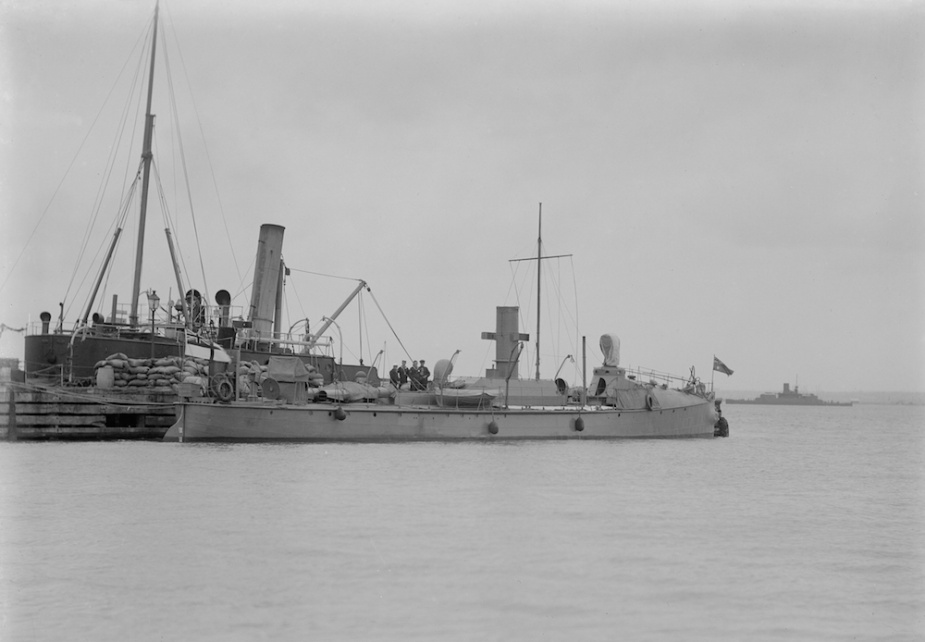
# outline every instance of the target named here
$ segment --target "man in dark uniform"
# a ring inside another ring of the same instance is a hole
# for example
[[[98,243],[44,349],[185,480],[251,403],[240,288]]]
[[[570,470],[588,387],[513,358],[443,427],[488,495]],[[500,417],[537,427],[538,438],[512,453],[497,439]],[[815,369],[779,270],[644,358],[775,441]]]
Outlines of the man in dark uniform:
[[[402,360],[401,365],[398,370],[399,378],[399,387],[403,389],[408,380],[408,371],[407,364],[406,360]]]
[[[430,376],[430,370],[426,367],[424,359],[422,359],[419,366],[418,373],[418,380],[421,390],[425,390],[427,388],[428,380]]]
[[[400,379],[398,367],[397,365],[393,365],[393,366],[389,373],[390,381],[394,387],[398,388],[400,384]]]
[[[409,371],[408,375],[411,382],[411,390],[420,390],[418,361],[414,360],[412,366]]]

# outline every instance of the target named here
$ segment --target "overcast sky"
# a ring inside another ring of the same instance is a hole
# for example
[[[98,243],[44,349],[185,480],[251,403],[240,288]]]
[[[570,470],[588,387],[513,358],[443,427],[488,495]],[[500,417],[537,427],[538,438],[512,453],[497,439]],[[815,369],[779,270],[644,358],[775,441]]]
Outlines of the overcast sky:
[[[286,294],[287,325],[307,316],[315,328],[355,286],[351,281],[318,277],[305,272],[365,279],[376,297],[361,301],[370,326],[362,347],[365,360],[384,346],[388,367],[408,353],[431,363],[461,349],[456,374],[477,374],[492,365],[494,346],[479,335],[494,329],[495,305],[522,305],[525,331],[535,338],[535,264],[508,261],[536,254],[538,207],[542,202],[544,254],[573,256],[544,262],[542,375],[552,376],[567,353],[580,357],[576,336],[587,335],[589,367],[599,362],[598,337],[608,331],[621,337],[623,364],[684,374],[692,364],[708,380],[714,353],[736,372],[731,378],[716,374],[719,390],[771,390],[798,379],[804,391],[925,390],[925,5],[915,2],[444,2],[162,1],[159,60],[170,65],[196,220],[193,228],[183,197],[168,197],[189,282],[211,294],[225,287],[245,306],[260,223],[285,225],[284,257],[293,271]],[[68,322],[82,315],[89,261],[108,242],[122,184],[137,166],[140,125],[124,134],[136,145],[128,163],[118,160],[103,193],[115,194],[95,211],[118,126],[154,7],[154,0],[0,0],[0,137],[0,283],[0,323],[19,328],[64,301]],[[165,193],[178,178],[167,70],[157,68],[155,158]],[[159,207],[149,212],[143,286],[176,298]],[[113,293],[129,302],[137,215],[133,211],[99,310],[108,314]],[[359,307],[353,306],[338,320],[347,358],[358,354]],[[7,331],[0,340],[3,356],[22,356],[21,336]],[[520,372],[529,377],[536,359],[532,344]],[[380,305],[402,344],[380,322]],[[88,228],[87,253],[76,265]]]

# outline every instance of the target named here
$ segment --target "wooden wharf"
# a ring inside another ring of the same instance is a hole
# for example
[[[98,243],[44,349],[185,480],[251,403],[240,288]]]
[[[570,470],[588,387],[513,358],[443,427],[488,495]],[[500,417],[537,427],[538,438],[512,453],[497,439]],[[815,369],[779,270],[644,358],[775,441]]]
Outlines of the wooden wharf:
[[[175,420],[175,408],[176,394],[172,392],[150,391],[143,392],[43,384],[8,380],[0,382],[0,440],[92,440],[161,439]]]

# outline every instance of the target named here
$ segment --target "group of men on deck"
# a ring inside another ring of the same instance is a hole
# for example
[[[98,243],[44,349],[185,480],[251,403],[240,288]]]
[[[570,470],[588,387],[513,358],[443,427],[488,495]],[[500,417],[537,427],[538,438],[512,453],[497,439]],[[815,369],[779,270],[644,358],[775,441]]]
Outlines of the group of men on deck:
[[[394,365],[390,371],[390,381],[392,385],[399,389],[406,389],[406,385],[410,383],[410,390],[426,390],[431,371],[426,366],[424,360],[414,361],[409,369],[406,360],[402,360],[401,366]]]

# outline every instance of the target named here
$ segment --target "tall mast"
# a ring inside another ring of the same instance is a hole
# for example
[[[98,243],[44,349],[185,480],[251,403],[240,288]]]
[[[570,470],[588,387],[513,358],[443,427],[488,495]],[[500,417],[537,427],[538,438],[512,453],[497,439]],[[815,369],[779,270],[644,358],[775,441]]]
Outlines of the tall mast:
[[[147,99],[142,158],[143,162],[143,176],[138,235],[132,297],[130,312],[130,325],[138,325],[138,314],[137,310],[140,292],[140,285],[143,257],[145,226],[150,174],[150,169],[152,158],[151,145],[154,117],[151,111],[152,103],[158,19],[158,3],[155,8]]]
[[[542,203],[539,203],[539,210],[538,244],[537,265],[537,320],[536,343],[536,381],[540,381],[540,331],[541,309],[541,277],[542,255]]]
[[[510,262],[531,261],[537,261],[537,320],[536,343],[536,380],[540,381],[540,317],[542,309],[541,300],[541,269],[542,261],[545,260],[572,256],[571,254],[544,256],[542,254],[542,202],[539,205],[539,220],[538,249],[537,256],[533,258],[511,259]],[[494,338],[484,336],[482,338]]]

